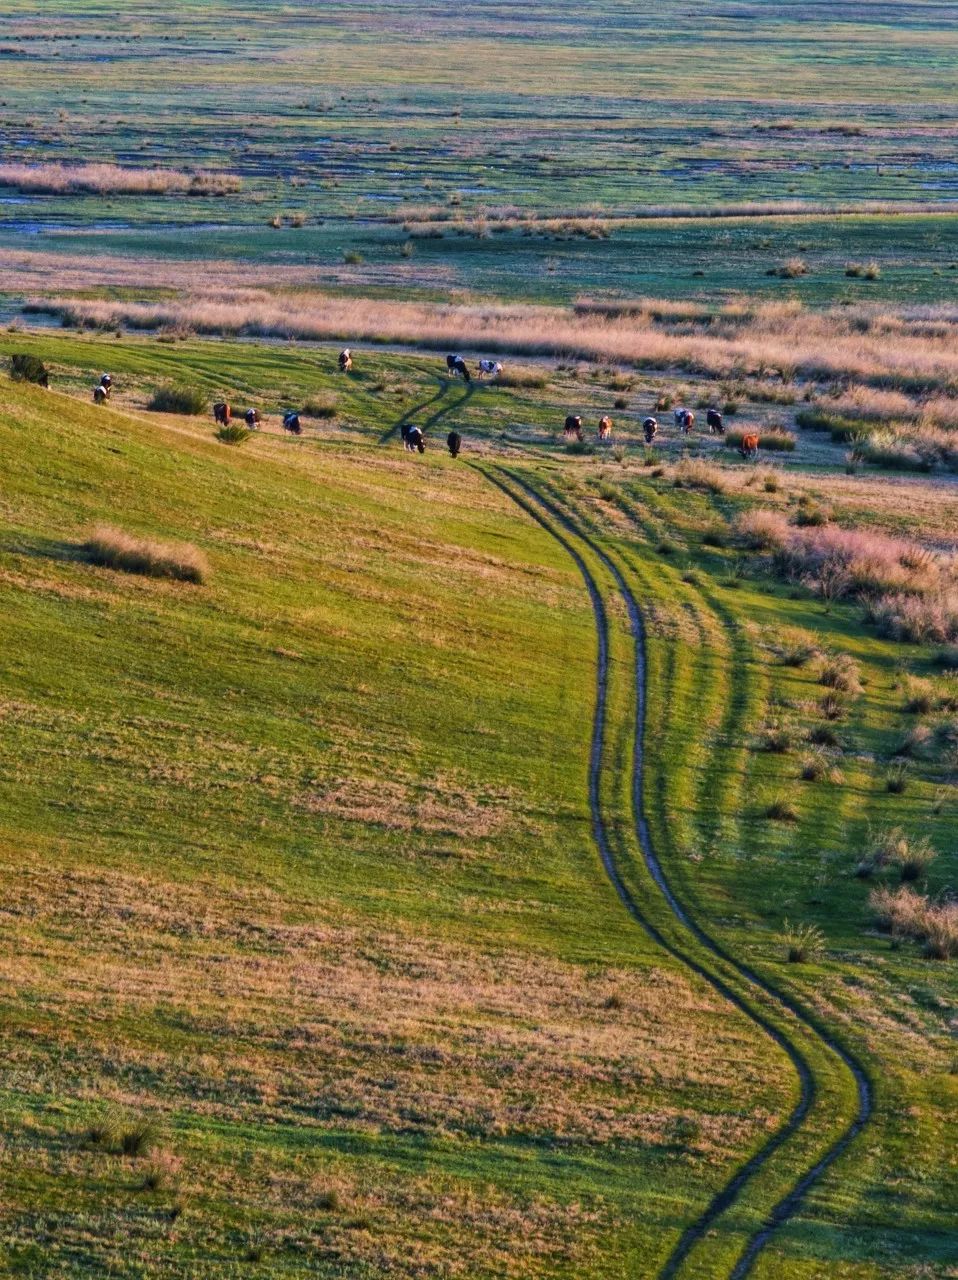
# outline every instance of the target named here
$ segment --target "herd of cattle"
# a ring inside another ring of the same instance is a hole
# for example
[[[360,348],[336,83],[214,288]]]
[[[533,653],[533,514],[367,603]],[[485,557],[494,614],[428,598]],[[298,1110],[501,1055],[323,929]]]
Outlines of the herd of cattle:
[[[425,453],[426,442],[423,429],[409,422],[401,425],[401,439],[405,451]],[[674,426],[684,437],[692,434],[696,419],[693,411],[684,407],[674,409]],[[446,371],[453,376],[460,376],[469,384],[473,376],[464,358],[456,353],[446,356]],[[570,414],[565,419],[563,433],[566,440],[584,442],[583,416]],[[497,361],[482,359],[477,362],[477,378],[497,378],[503,373],[503,365]],[[758,433],[750,432],[742,436],[739,450],[746,459],[755,457],[759,451],[760,439]],[[213,405],[214,421],[221,426],[229,426],[234,415],[230,403],[222,399]],[[101,405],[109,400],[113,386],[111,375],[105,372],[93,393],[94,402]],[[710,407],[705,416],[709,434],[724,436],[725,428],[722,413]],[[302,432],[301,415],[290,409],[284,413],[282,420],[283,430],[299,436]],[[648,415],[641,423],[646,445],[652,445],[658,435],[659,425],[657,418]],[[596,434],[599,441],[604,442],[612,438],[614,430],[613,420],[605,414],[599,420]],[[453,429],[447,436],[447,447],[452,457],[458,457],[462,446],[462,436]],[[338,355],[338,366],[341,372],[349,373],[354,365],[351,350],[345,347]],[[242,417],[249,430],[258,430],[261,418],[257,408],[248,408]]]

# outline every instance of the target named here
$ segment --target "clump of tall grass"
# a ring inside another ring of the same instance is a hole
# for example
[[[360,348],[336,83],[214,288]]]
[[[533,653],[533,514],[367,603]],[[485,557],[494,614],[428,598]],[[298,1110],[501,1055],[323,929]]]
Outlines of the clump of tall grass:
[[[869,895],[869,904],[874,914],[876,926],[898,937],[908,938],[925,943],[926,954],[937,959],[947,959],[958,956],[958,901],[933,902],[927,895],[919,894],[905,884],[894,890],[886,886],[879,886]]]
[[[928,472],[934,467],[935,457],[921,447],[920,439],[900,432],[887,430],[877,430],[864,437],[858,444],[857,451],[862,460],[885,469],[892,469]]]
[[[250,438],[251,432],[244,426],[238,423],[222,424],[215,430],[215,438],[221,443],[232,446],[238,446],[244,443]]]
[[[12,186],[25,193],[68,194],[72,193],[113,194],[160,194],[173,193],[200,196],[220,196],[240,191],[242,181],[234,175],[205,172],[188,172],[159,168],[136,168],[102,162],[89,164],[35,163],[8,162],[0,165],[0,185]]]
[[[300,415],[316,419],[331,419],[336,416],[338,409],[338,401],[336,395],[328,394],[326,395],[315,395],[307,399],[300,410]]]
[[[503,371],[496,379],[496,385],[517,389],[544,389],[548,384],[548,376],[544,371],[534,369],[510,368]]]
[[[764,812],[765,817],[774,821],[793,823],[798,821],[798,809],[789,797],[781,793],[772,797],[765,807]]]
[[[880,597],[893,592],[916,597],[933,594],[954,576],[952,564],[915,542],[867,530],[844,529],[828,525],[823,527],[795,529],[777,553],[776,564],[784,576],[830,588],[836,596]]]
[[[730,487],[727,474],[716,466],[698,458],[684,458],[678,463],[673,472],[673,483],[676,488],[689,488],[717,494],[727,493]]]
[[[763,428],[754,433],[751,428],[739,427],[732,427],[727,430],[724,439],[724,446],[731,449],[740,449],[746,434],[759,434],[759,448],[773,452],[789,452],[794,451],[796,444],[795,436],[791,433],[777,427]]]
[[[165,542],[135,537],[111,525],[97,525],[82,546],[86,556],[94,564],[146,576],[167,578],[199,584],[208,579],[209,567],[205,554],[189,544]]]
[[[834,654],[823,658],[818,675],[818,684],[839,692],[853,695],[862,692],[859,666],[848,654]]]
[[[958,639],[958,594],[952,591],[943,591],[927,598],[898,591],[865,601],[865,616],[876,628],[880,634],[899,641],[921,644],[950,644]]]
[[[147,406],[152,411],[189,415],[199,415],[207,410],[207,398],[205,393],[198,388],[182,385],[168,384],[157,388]]]
[[[825,936],[819,927],[809,923],[790,924],[786,919],[783,925],[781,938],[788,963],[806,963],[820,958],[825,951]]]
[[[740,513],[734,521],[734,531],[748,549],[759,550],[780,550],[786,546],[790,535],[790,527],[785,516],[779,512],[766,509],[759,509]]]
[[[10,357],[10,376],[13,381],[28,382],[44,387],[49,387],[49,371],[42,361],[32,354],[16,353]]]

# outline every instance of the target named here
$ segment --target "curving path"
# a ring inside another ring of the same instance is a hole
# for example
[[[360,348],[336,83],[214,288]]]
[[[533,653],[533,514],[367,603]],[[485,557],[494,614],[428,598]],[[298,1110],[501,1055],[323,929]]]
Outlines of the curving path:
[[[794,1067],[800,1086],[799,1099],[784,1123],[715,1195],[709,1205],[685,1230],[659,1272],[659,1280],[670,1280],[678,1275],[685,1260],[781,1146],[801,1128],[820,1092],[815,1074],[800,1045],[734,988],[707,961],[714,960],[731,968],[752,994],[768,999],[811,1032],[854,1078],[858,1102],[856,1114],[843,1131],[777,1202],[760,1228],[752,1234],[729,1276],[729,1280],[744,1280],[773,1233],[796,1213],[807,1191],[842,1153],[867,1123],[872,1110],[872,1090],[867,1074],[855,1057],[795,1000],[729,954],[690,915],[673,890],[655,852],[644,810],[644,734],[646,710],[646,643],[642,611],[617,561],[579,528],[573,519],[523,478],[503,468],[481,467],[483,474],[559,542],[574,561],[587,587],[594,613],[598,640],[597,688],[589,768],[589,795],[593,832],[606,873],[626,909],[650,937],[735,1006],[786,1052]],[[626,607],[634,648],[635,709],[633,769],[631,793],[634,827],[644,863],[682,933],[705,958],[701,961],[667,938],[645,913],[626,884],[616,862],[602,812],[600,789],[603,765],[609,673],[609,629],[606,607],[599,587],[578,547],[589,550],[608,570]]]

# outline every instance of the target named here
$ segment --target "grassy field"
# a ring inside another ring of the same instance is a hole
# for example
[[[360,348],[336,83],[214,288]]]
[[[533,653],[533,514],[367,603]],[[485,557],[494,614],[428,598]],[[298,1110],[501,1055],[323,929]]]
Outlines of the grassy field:
[[[475,1],[458,6],[452,22],[443,5],[296,6],[179,0],[162,8],[141,2],[105,19],[98,5],[14,0],[0,17],[0,58],[6,87],[0,105],[0,164],[108,163],[235,175],[242,186],[233,194],[35,192],[10,181],[0,187],[0,246],[41,245],[53,255],[75,252],[321,266],[328,284],[344,289],[568,299],[583,291],[671,296],[759,291],[825,301],[862,290],[842,276],[847,260],[877,261],[882,277],[864,288],[881,298],[935,300],[953,293],[955,167],[953,153],[956,28],[944,6],[915,1],[877,6],[817,5],[800,13],[791,6],[668,2],[645,14],[602,0],[577,5],[555,0],[526,12]],[[786,283],[765,274],[798,252],[809,259],[809,274]],[[636,221],[669,211],[711,216],[688,223]],[[799,222],[756,216],[777,210],[806,216]],[[859,215],[837,224],[827,215],[837,207]],[[736,210],[753,215],[742,220],[714,216]]]
[[[432,1280],[951,1280],[958,1275],[958,853],[958,388],[954,126],[958,21],[939,0],[813,5],[545,0],[535,4],[142,0],[109,12],[91,0],[7,0],[0,21],[0,780],[0,1274],[44,1279],[268,1276]],[[467,383],[447,373],[449,351],[503,359],[501,378]],[[259,431],[216,432],[210,409],[218,399],[262,415]],[[44,362],[51,389],[12,379],[14,355]],[[401,426],[422,427],[425,455],[402,451]],[[109,404],[92,403],[103,371],[115,380]],[[703,431],[706,409],[722,411],[726,435]],[[583,415],[583,439],[562,436],[567,414]],[[699,416],[685,436],[672,415],[683,405]]]
[[[343,381],[323,348],[4,334],[5,351],[32,349],[54,368],[54,392],[3,381],[4,495],[0,826],[5,888],[4,1265],[12,1274],[39,1275],[659,1275],[683,1235],[748,1156],[762,1151],[796,1106],[798,1080],[782,1048],[746,1014],[764,1011],[808,1063],[815,1090],[807,1117],[680,1259],[680,1277],[728,1275],[763,1218],[855,1117],[855,1085],[828,1045],[703,950],[668,912],[629,832],[630,635],[601,551],[617,565],[645,612],[649,671],[645,810],[664,871],[694,920],[867,1066],[876,1105],[865,1132],[824,1174],[755,1261],[756,1277],[947,1277],[955,1266],[955,966],[874,928],[870,891],[898,881],[894,863],[855,875],[887,827],[929,838],[940,855],[912,883],[934,900],[955,883],[953,764],[934,705],[947,691],[931,650],[881,639],[852,602],[823,603],[811,587],[781,582],[733,531],[738,514],[763,508],[791,517],[824,506],[836,523],[914,535],[917,510],[936,548],[958,541],[952,486],[933,477],[842,476],[839,449],[810,436],[782,467],[755,472],[710,445],[666,440],[653,467],[638,450],[571,458],[554,440],[567,374],[515,389],[450,385],[429,356],[364,355],[357,378]],[[579,547],[609,605],[611,656],[600,803],[622,875],[660,941],[631,922],[604,875],[592,838],[586,782],[596,649],[588,596],[560,537]],[[197,548],[210,567],[201,585],[143,577],[89,564],[83,542],[97,523]],[[209,419],[146,412],[151,391],[171,379],[262,406],[265,429],[237,450],[216,443]],[[827,655],[854,660],[853,693],[839,696],[833,746],[815,747]],[[336,407],[298,440],[282,437],[277,409],[310,398]],[[933,737],[907,759],[904,794],[888,791],[900,743],[920,723]],[[429,426],[425,458],[401,453],[395,428],[410,417]],[[805,964],[783,962],[793,927],[821,930]],[[106,366],[118,384],[112,408],[94,409],[88,389]],[[466,432],[466,460],[453,464],[440,445],[448,425]],[[613,393],[588,378],[578,390],[596,414]],[[695,453],[714,492],[680,480]],[[543,497],[543,528],[519,504]],[[717,977],[744,1002],[743,1014],[713,984]]]

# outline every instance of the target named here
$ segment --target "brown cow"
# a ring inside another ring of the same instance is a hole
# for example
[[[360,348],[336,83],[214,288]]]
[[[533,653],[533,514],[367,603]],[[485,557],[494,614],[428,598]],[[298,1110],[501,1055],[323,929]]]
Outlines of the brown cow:
[[[613,420],[607,415],[601,418],[598,425],[598,440],[608,440],[612,435],[613,431]]]
[[[754,458],[758,454],[760,441],[760,436],[756,433],[747,433],[742,437],[740,449],[743,458],[748,459]]]
[[[213,408],[214,420],[218,425],[229,426],[231,419],[231,407],[228,402],[223,401],[214,403]]]

